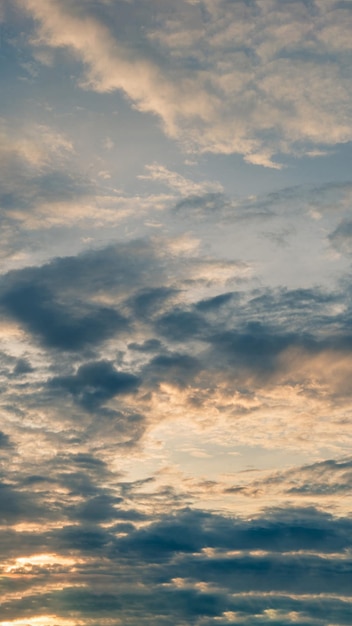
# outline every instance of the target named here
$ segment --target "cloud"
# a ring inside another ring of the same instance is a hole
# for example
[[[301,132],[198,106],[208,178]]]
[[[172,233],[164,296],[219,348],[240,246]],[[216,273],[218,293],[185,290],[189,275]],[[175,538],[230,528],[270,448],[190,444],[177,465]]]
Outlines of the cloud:
[[[74,174],[68,170],[67,165],[72,159],[75,151],[70,140],[63,134],[54,129],[47,126],[33,123],[10,124],[0,119],[0,128],[1,146],[0,150],[1,182],[0,205],[3,213],[2,220],[5,216],[10,220],[20,221],[22,216],[34,209],[35,205],[61,200],[66,200],[85,195],[87,191],[87,180]]]
[[[29,493],[23,493],[12,485],[5,482],[0,482],[0,489],[1,500],[0,509],[0,520],[2,525],[10,525],[25,521],[29,521],[46,517],[45,516],[45,511],[36,498],[31,498]]]
[[[173,341],[186,341],[193,338],[201,338],[204,331],[205,321],[200,315],[194,312],[176,308],[172,311],[159,318],[156,325],[156,330],[163,336]]]
[[[162,317],[163,310],[172,308],[173,303],[179,299],[184,284],[211,284],[220,279],[228,280],[248,271],[247,265],[234,261],[218,261],[213,258],[203,258],[192,249],[185,248],[179,240],[163,240],[162,245],[157,239],[133,241],[114,245],[100,250],[90,250],[79,255],[57,258],[39,267],[29,267],[9,272],[2,277],[0,288],[0,304],[7,317],[21,324],[26,331],[48,348],[55,348],[67,351],[77,351],[100,343],[118,333],[133,332],[128,330],[130,322],[139,320],[148,325],[154,319],[159,319],[158,324],[166,329],[169,325],[184,327],[184,318],[200,321],[199,314],[175,310]]]
[[[270,617],[277,617],[279,623],[291,623],[326,623],[326,617],[347,625],[351,610],[348,562],[339,556],[350,544],[350,519],[336,518],[307,507],[303,509],[270,510],[251,520],[227,517],[189,509],[166,515],[139,529],[132,526],[124,526],[125,531],[116,535],[117,527],[69,526],[46,533],[47,558],[35,560],[30,555],[25,559],[27,576],[22,584],[21,595],[5,592],[3,600],[4,616],[31,617],[44,606],[49,614],[56,613],[58,622],[76,611],[85,624],[103,614],[113,624],[117,610],[124,624],[138,619],[140,623],[174,624],[178,619],[193,624],[239,623],[270,623]],[[20,563],[12,558],[6,565],[21,574]],[[62,585],[50,588],[55,579]],[[33,588],[28,594],[27,588],[28,580]],[[236,621],[228,621],[231,614]],[[31,539],[38,541],[38,535]]]
[[[62,350],[71,351],[79,350],[87,346],[99,343],[113,334],[126,328],[127,322],[125,318],[111,308],[105,307],[94,307],[90,313],[75,313],[55,302],[53,295],[49,290],[39,288],[35,285],[19,285],[2,296],[2,305],[6,312],[21,323],[35,336],[40,338],[44,345],[50,348],[57,348]]]
[[[0,159],[3,167],[15,163],[23,168],[29,168],[38,174],[45,174],[46,168],[54,163],[62,163],[69,154],[73,152],[73,146],[70,140],[64,135],[44,125],[35,124],[26,126],[22,124],[20,128],[11,126],[3,120],[1,120],[0,131],[2,140],[1,145]]]
[[[16,376],[21,376],[32,372],[34,370],[33,369],[28,359],[24,358],[20,358],[17,362],[15,367],[12,373]]]
[[[116,225],[138,212],[143,215],[139,231],[145,231],[144,221],[147,211],[166,207],[170,201],[170,194],[148,195],[128,194],[115,187],[82,165],[77,148],[64,132],[58,130],[57,124],[50,126],[36,123],[29,119],[3,121],[0,117],[0,194],[1,224],[3,233],[1,254],[4,268],[21,267],[27,263],[40,262],[56,254],[62,254],[62,240],[66,240],[66,253],[87,247],[84,242],[100,239],[111,241],[111,225]],[[96,157],[101,170],[101,157]]]
[[[208,181],[204,181],[201,183],[197,183],[194,181],[186,178],[180,174],[170,170],[161,164],[155,163],[145,167],[147,174],[137,176],[142,180],[149,180],[155,182],[159,182],[169,187],[177,193],[186,197],[205,193],[214,194],[222,192],[222,187],[220,183]]]
[[[340,223],[334,231],[328,236],[333,246],[340,252],[347,254],[351,254],[352,225],[352,222],[346,219]]]
[[[6,3],[4,54],[9,62],[11,93],[19,96],[1,104],[10,121],[0,123],[0,190],[3,265],[0,277],[0,536],[1,626],[216,626],[228,624],[349,625],[352,619],[351,576],[351,365],[352,361],[350,259],[351,182],[293,185],[302,168],[252,177],[253,170],[230,159],[202,158],[201,153],[240,154],[248,163],[278,168],[291,156],[323,156],[332,147],[351,138],[350,34],[351,4],[335,0],[188,0],[172,1],[18,0]],[[216,170],[226,187],[201,175]],[[148,121],[152,115],[159,121],[168,141]],[[303,179],[317,173],[311,160]],[[329,155],[326,169],[341,157]],[[124,151],[126,132],[133,142]],[[128,105],[115,96],[122,91]]]
[[[9,272],[0,280],[0,302],[5,319],[18,325],[22,347],[3,368],[7,414],[35,416],[38,409],[45,412],[42,421],[50,431],[50,420],[65,424],[62,432],[75,426],[86,441],[94,434],[102,443],[115,436],[119,444],[136,445],[148,425],[170,420],[175,415],[188,415],[193,429],[201,424],[211,429],[216,424],[227,431],[236,420],[236,441],[249,442],[254,437],[264,445],[297,444],[298,439],[309,445],[312,419],[306,422],[303,416],[313,411],[315,436],[330,444],[349,437],[347,429],[335,431],[350,398],[349,373],[351,361],[348,294],[342,291],[331,292],[320,289],[248,289],[229,291],[228,277],[238,271],[238,263],[218,261],[195,250],[178,250],[168,239],[156,239],[123,243],[69,257],[57,258],[43,265]],[[295,428],[288,432],[284,425],[289,414],[296,414]],[[274,439],[263,429],[268,411]],[[331,415],[329,426],[318,418],[328,409]],[[223,292],[218,281],[222,272],[225,276]],[[101,420],[88,425],[94,414],[99,414]],[[5,335],[10,355],[12,338]],[[238,421],[245,414],[246,420]]]
[[[85,65],[86,75],[80,85],[101,92],[122,91],[140,111],[156,114],[161,120],[167,134],[183,143],[188,150],[221,153],[241,153],[249,163],[278,168],[280,163],[272,159],[277,154],[301,154],[351,140],[351,94],[350,79],[344,60],[351,50],[347,33],[351,18],[349,5],[333,4],[333,11],[321,2],[307,3],[296,0],[284,6],[278,1],[265,5],[243,1],[230,4],[223,0],[211,6],[209,2],[182,2],[171,12],[170,4],[159,5],[150,13],[145,12],[143,3],[138,3],[132,14],[128,4],[120,7],[121,14],[119,23],[112,6],[108,3],[98,9],[91,5],[70,2],[63,4],[55,0],[22,0],[18,3],[36,19],[38,28],[32,44],[54,48],[68,48]]]
[[[3,449],[11,448],[11,444],[10,439],[8,435],[1,431],[0,432],[0,448]]]
[[[96,362],[86,363],[80,367],[74,375],[65,377],[58,377],[51,379],[50,384],[54,387],[61,388],[69,392],[75,399],[78,402],[88,410],[94,409],[103,403],[117,395],[134,392],[139,384],[139,379],[134,375],[123,372],[117,372],[109,361],[100,361]]]
[[[115,305],[98,303],[96,299],[99,293],[108,292],[116,298],[121,290],[123,295],[127,295],[131,284],[143,282],[147,266],[154,256],[152,249],[145,244],[129,247],[122,244],[121,248],[114,246],[101,251],[91,251],[80,256],[58,258],[40,267],[26,268],[8,273],[2,280],[0,300],[3,310],[7,315],[21,324],[30,333],[41,341],[44,346],[69,351],[76,351],[103,341],[117,332],[124,332],[128,326],[127,318],[117,310]]]
[[[177,203],[174,209],[175,214],[185,215],[202,220],[212,218],[216,219],[220,214],[222,219],[232,216],[236,220],[236,204],[233,202],[222,193],[216,192],[208,192],[210,193],[192,194],[184,198]]]
[[[164,354],[160,354],[152,359],[148,364],[144,370],[144,374],[150,382],[148,383],[158,385],[163,382],[172,382],[173,385],[178,385],[182,388],[194,384],[195,377],[201,368],[200,362],[195,358],[189,355],[175,352]]]
[[[292,467],[288,470],[269,472],[263,477],[259,476],[252,480],[246,480],[245,476],[239,476],[239,486],[233,485],[234,493],[238,490],[245,496],[254,497],[270,493],[272,497],[280,493],[286,497],[301,498],[303,502],[308,498],[314,498],[322,504],[324,499],[331,501],[335,499],[337,507],[340,494],[349,494],[352,475],[352,466],[350,458],[341,459],[330,459],[299,467]],[[231,486],[228,491],[231,492]]]
[[[133,308],[134,314],[138,317],[145,320],[149,318],[150,319],[157,314],[179,293],[177,289],[168,287],[156,287],[148,289],[149,288],[139,290],[131,299],[130,303]]]
[[[305,217],[315,220],[328,216],[331,220],[336,212],[338,217],[348,214],[351,201],[352,188],[349,181],[337,183],[333,182],[317,185],[300,185],[282,188],[273,192],[257,195],[251,195],[241,198],[230,197],[220,192],[205,192],[197,194],[191,194],[181,199],[173,208],[174,215],[205,221],[218,220],[238,223],[244,220],[276,220],[281,217],[298,218],[302,213]]]
[[[350,431],[346,417],[350,400],[351,343],[349,339],[348,290],[296,289],[243,288],[232,291],[207,276],[210,257],[202,259],[198,251],[168,254],[168,240],[157,239],[123,243],[69,257],[57,258],[41,266],[8,272],[0,280],[0,298],[4,317],[20,329],[15,350],[12,337],[4,334],[6,349],[11,357],[4,357],[2,374],[4,423],[3,430],[28,458],[35,458],[35,448],[39,441],[43,448],[62,451],[76,445],[81,452],[91,451],[93,440],[103,460],[111,459],[112,449],[129,450],[132,456],[142,449],[150,434],[164,428],[176,429],[180,436],[185,426],[193,445],[198,437],[211,437],[215,446],[242,445],[306,450],[325,445],[336,456],[338,447],[348,445]],[[155,447],[152,463],[160,463],[165,453],[162,435],[160,451]],[[167,498],[193,497],[191,488],[179,492],[175,482],[176,491]],[[180,456],[182,445],[180,441],[175,454]],[[214,497],[222,492],[214,488]]]
[[[113,498],[105,494],[101,494],[89,499],[85,499],[81,504],[72,507],[71,516],[77,520],[81,520],[87,524],[92,523],[101,523],[118,517],[118,512],[113,505],[122,501],[122,498],[117,497]],[[74,536],[74,527],[71,534]],[[68,531],[65,536],[69,535]]]
[[[218,312],[219,308],[228,303],[234,298],[235,298],[237,294],[229,292],[229,293],[220,294],[220,295],[209,298],[204,299],[196,303],[196,309],[205,312],[211,311]]]

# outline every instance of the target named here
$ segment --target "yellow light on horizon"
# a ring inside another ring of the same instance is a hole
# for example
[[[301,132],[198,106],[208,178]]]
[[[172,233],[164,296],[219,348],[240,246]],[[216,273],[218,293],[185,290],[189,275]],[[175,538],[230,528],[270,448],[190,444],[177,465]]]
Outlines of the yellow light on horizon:
[[[57,565],[72,566],[77,564],[77,560],[70,557],[64,557],[54,553],[44,553],[40,554],[37,554],[24,557],[19,557],[13,562],[6,567],[4,571],[7,573],[13,573],[20,569],[24,567],[33,567],[37,566],[41,567],[53,565]],[[0,621],[0,626],[3,624]]]
[[[0,626],[84,626],[84,622],[70,619],[57,617],[56,615],[44,615],[40,616],[36,616],[22,619],[17,619],[9,621],[1,621]]]

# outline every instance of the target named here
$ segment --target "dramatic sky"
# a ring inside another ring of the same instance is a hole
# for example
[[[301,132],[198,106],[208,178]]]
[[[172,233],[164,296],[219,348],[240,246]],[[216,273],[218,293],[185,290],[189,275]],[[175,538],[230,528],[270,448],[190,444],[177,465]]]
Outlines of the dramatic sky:
[[[349,626],[352,622],[352,371],[352,35],[352,0],[2,0],[0,7],[0,547],[0,626],[292,626]]]

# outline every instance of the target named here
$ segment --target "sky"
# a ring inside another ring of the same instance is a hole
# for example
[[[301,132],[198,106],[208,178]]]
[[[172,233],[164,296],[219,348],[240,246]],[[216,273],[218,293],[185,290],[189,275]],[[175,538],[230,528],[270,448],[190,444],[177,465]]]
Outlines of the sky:
[[[0,7],[0,571],[0,626],[344,626],[352,623],[352,467],[351,444],[352,289],[351,282],[352,230],[352,0],[2,0]]]

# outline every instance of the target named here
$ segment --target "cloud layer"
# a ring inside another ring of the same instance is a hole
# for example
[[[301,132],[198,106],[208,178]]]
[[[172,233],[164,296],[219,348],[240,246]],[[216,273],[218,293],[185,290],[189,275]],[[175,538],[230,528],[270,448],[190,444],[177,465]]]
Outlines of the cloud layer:
[[[192,2],[182,1],[174,11],[170,3],[152,6],[147,10],[142,1],[132,7],[127,3],[119,2],[120,21],[111,4],[63,3],[56,0],[22,0],[18,3],[37,21],[38,29],[33,39],[34,45],[69,49],[85,66],[85,77],[80,79],[82,86],[102,93],[121,90],[139,110],[158,115],[168,136],[183,141],[187,150],[242,154],[248,162],[273,167],[281,166],[272,159],[275,154],[297,153],[318,154],[320,149],[351,140],[351,80],[348,61],[351,51],[348,34],[352,18],[349,3],[316,1],[307,3],[300,0],[283,4],[279,2]]]

